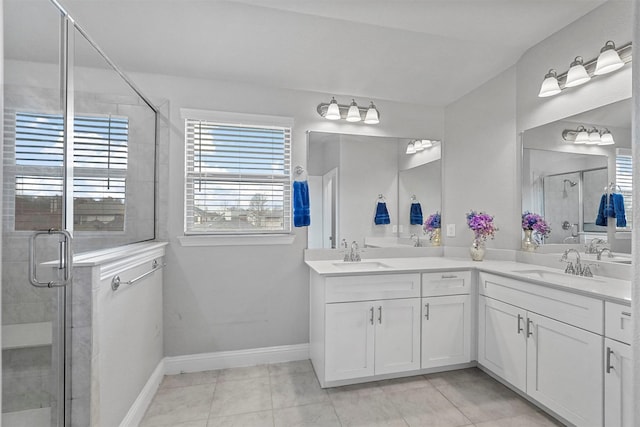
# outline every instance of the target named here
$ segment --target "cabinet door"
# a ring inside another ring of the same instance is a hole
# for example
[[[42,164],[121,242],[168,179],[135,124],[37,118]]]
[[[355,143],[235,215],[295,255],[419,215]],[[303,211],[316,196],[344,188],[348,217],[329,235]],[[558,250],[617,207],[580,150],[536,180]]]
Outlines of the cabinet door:
[[[528,313],[526,330],[529,337],[527,344],[527,394],[577,426],[601,426],[603,422],[603,338],[593,333],[532,313]]]
[[[524,329],[526,320],[526,312],[519,308],[493,299],[480,296],[479,301],[478,362],[508,382],[522,391],[526,391],[526,334]]]
[[[402,299],[375,301],[375,375],[415,370],[420,369],[420,298],[413,298],[409,299]]]
[[[455,295],[426,298],[422,298],[422,345],[421,368],[428,368],[470,362],[470,330],[471,324],[470,295]]]
[[[325,348],[325,380],[329,381],[362,377],[374,375],[374,325],[375,319],[374,302],[352,302],[344,303],[325,304],[325,323],[326,327]]]
[[[632,427],[633,404],[632,393],[632,353],[630,345],[618,342],[607,338],[605,341],[605,350],[604,354],[605,362],[605,375],[604,379],[605,385],[604,397],[605,401],[605,427]]]

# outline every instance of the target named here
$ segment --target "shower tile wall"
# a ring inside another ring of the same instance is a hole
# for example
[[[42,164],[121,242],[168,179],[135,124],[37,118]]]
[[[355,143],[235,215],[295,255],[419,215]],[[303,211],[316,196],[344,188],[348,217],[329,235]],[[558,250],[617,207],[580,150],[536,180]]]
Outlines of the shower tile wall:
[[[562,230],[562,222],[567,221],[571,224],[578,224],[579,220],[579,188],[577,185],[572,187],[563,181],[567,179],[576,183],[579,182],[579,173],[561,175],[545,177],[544,182],[544,217],[548,222],[552,230],[550,235],[545,242],[550,243],[563,243],[565,239],[571,236],[571,229],[567,230]]]

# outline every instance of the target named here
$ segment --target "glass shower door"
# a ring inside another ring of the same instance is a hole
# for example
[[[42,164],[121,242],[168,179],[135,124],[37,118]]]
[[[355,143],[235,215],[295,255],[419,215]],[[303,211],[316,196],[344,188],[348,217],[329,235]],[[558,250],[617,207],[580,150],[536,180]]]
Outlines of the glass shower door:
[[[21,1],[11,0],[4,2],[5,71],[4,100],[2,285],[2,426],[64,426],[68,407],[65,402],[68,396],[65,378],[69,371],[65,352],[67,345],[66,335],[67,301],[70,296],[71,268],[71,226],[66,201],[72,199],[65,177],[70,163],[64,160],[70,155],[64,137],[70,124],[65,120],[66,98],[64,94],[65,73],[60,64],[63,29],[67,25],[62,13],[48,0]],[[34,26],[24,26],[23,22],[32,22]]]

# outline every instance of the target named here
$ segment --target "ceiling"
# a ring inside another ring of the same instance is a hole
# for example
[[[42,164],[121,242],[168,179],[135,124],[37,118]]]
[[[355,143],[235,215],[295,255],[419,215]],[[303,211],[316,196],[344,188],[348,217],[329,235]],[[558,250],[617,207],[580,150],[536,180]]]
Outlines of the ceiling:
[[[602,4],[605,0],[322,0],[60,0],[79,23],[114,61],[126,72],[146,72],[253,84],[262,86],[320,92],[328,100],[330,95],[353,95],[362,105],[369,99],[395,101],[441,107],[449,104],[515,64],[527,49]],[[44,0],[4,0],[6,57],[21,59],[50,56],[43,44],[33,42],[55,33],[56,20],[41,11]],[[84,64],[97,65],[87,57],[79,57]]]

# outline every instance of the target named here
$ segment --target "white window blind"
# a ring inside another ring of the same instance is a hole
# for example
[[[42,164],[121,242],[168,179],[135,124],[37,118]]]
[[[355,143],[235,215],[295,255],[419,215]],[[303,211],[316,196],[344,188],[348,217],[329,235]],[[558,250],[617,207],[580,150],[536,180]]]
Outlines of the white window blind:
[[[291,127],[239,125],[186,118],[185,123],[186,157],[186,205],[185,234],[254,234],[289,233],[291,229],[290,202],[291,198],[290,163]]]
[[[633,180],[633,163],[631,155],[622,154],[618,152],[616,155],[616,192],[620,192],[624,197],[625,215],[627,223],[627,227],[631,227],[633,218],[632,213]]]
[[[75,116],[74,121],[74,229],[80,231],[122,231],[124,227],[125,201],[125,185],[128,157],[128,118],[109,116]],[[24,230],[47,228],[61,222],[63,150],[63,115],[37,113],[15,112],[15,156],[16,170],[15,183],[16,205],[16,230]]]

